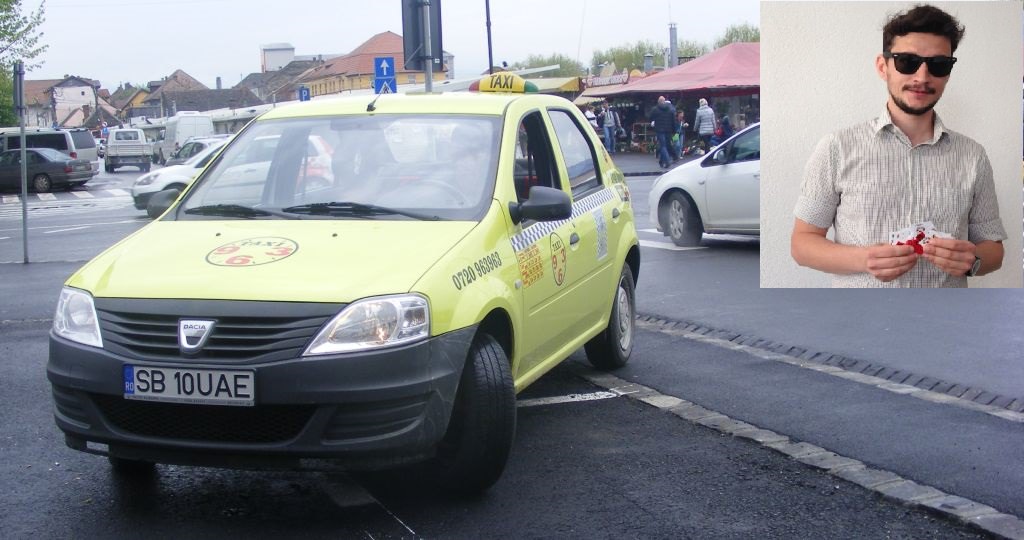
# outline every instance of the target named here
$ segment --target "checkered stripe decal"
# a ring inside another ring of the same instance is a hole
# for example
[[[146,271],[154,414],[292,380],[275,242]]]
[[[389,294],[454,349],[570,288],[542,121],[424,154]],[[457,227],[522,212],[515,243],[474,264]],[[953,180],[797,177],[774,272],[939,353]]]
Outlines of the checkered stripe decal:
[[[539,240],[546,237],[566,223],[583,215],[614,199],[613,190],[607,188],[573,203],[571,217],[566,220],[543,222],[536,222],[511,238],[513,249],[517,253],[525,249]]]

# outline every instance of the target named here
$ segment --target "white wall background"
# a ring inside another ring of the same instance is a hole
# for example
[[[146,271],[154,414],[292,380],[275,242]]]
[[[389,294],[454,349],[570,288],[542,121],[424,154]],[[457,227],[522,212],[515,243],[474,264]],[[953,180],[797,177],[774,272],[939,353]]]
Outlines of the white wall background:
[[[761,8],[761,59],[762,143],[760,287],[830,287],[831,275],[797,266],[790,256],[790,236],[804,167],[819,138],[832,131],[876,117],[882,112],[887,96],[886,85],[874,72],[875,57],[881,51],[882,27],[892,14],[913,7],[916,3],[859,1],[825,2],[762,1]],[[1022,9],[1019,1],[928,2],[956,16],[965,27],[965,35],[954,55],[959,59],[936,109],[948,128],[971,137],[985,147],[993,167],[1001,217],[1009,238],[1004,241],[1005,255],[1002,269],[986,276],[969,280],[971,287],[1022,287],[1022,92]]]

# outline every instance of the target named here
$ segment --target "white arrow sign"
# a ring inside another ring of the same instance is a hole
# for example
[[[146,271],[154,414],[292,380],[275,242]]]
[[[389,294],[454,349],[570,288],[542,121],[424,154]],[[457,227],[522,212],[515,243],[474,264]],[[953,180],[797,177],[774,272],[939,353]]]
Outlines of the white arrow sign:
[[[389,68],[390,70],[390,66],[389,64],[386,60],[382,60],[380,66],[381,72],[386,75],[387,75]]]

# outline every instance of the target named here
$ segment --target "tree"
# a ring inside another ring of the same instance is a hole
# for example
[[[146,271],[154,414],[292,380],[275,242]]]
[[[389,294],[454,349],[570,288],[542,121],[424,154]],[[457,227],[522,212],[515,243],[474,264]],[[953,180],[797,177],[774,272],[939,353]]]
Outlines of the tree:
[[[44,19],[45,0],[40,5],[33,13],[22,14],[22,0],[0,0],[0,126],[12,126],[18,124],[18,119],[13,110],[13,63],[18,60],[24,61],[26,71],[40,66],[42,62],[31,62],[47,50],[48,45],[39,43],[44,34],[38,30]]]
[[[551,65],[560,65],[559,69],[537,74],[546,77],[572,77],[581,76],[585,71],[582,65],[578,62],[563,54],[556,53],[547,56],[539,55],[530,55],[523,61],[515,63],[508,69],[521,69],[548,66]]]
[[[591,65],[594,69],[593,73],[597,72],[596,68],[602,64],[614,63],[617,69],[643,69],[645,54],[652,54],[657,58],[661,57],[665,48],[664,44],[645,40],[641,40],[634,43],[610,48],[606,50],[595,50],[592,57]]]
[[[678,55],[680,57],[696,58],[702,56],[710,51],[708,45],[698,42],[690,40],[682,40],[677,43]]]
[[[744,23],[744,24],[730,26],[726,29],[724,34],[715,43],[715,50],[731,43],[736,43],[759,42],[760,39],[758,27]]]

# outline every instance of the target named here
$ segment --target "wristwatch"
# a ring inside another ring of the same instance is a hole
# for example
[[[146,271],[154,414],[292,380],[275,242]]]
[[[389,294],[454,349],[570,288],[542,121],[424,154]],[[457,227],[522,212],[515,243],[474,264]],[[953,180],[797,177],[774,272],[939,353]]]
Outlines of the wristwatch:
[[[982,261],[980,257],[976,256],[975,255],[975,259],[969,270],[966,272],[965,276],[972,277],[976,276],[979,271],[981,267]]]

